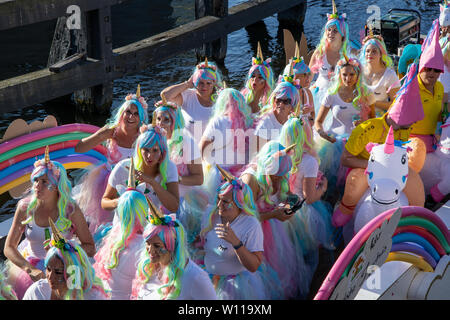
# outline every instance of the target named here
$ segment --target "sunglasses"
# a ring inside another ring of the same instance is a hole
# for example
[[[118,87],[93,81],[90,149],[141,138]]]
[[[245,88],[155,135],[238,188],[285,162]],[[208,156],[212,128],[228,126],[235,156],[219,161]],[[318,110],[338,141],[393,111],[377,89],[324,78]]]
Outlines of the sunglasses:
[[[436,73],[442,73],[442,70],[437,69],[433,68],[429,68],[425,67],[424,70],[425,72],[429,72],[434,71]]]
[[[281,103],[285,105],[290,105],[291,103],[291,99],[289,98],[284,99],[276,98],[275,101],[276,105],[277,104]]]

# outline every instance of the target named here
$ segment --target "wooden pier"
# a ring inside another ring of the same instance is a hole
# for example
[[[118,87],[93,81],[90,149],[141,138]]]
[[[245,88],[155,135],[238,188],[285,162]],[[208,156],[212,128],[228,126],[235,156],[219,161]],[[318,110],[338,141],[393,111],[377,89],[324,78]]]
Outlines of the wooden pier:
[[[111,7],[131,0],[0,0],[0,31],[64,17],[70,19],[72,13],[67,13],[69,6],[76,6],[81,13],[82,23],[87,40],[85,52],[78,52],[62,58],[45,69],[0,81],[0,112],[9,112],[44,102],[82,90],[89,89],[91,110],[101,113],[108,113],[112,100],[112,81],[136,73],[141,70],[178,54],[195,48],[199,49],[200,54],[217,61],[223,60],[226,52],[226,35],[277,13],[280,24],[289,28],[298,42],[306,9],[306,0],[250,0],[238,5],[228,8],[228,0],[195,0],[196,20],[142,40],[114,49],[112,47],[111,18]]]

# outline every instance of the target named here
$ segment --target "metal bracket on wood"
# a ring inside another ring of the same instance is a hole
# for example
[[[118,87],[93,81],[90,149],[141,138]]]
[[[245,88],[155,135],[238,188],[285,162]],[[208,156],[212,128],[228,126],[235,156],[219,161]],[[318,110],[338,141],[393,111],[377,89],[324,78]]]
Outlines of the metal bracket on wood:
[[[77,65],[81,62],[82,62],[86,61],[87,55],[86,57],[86,53],[78,53],[63,59],[60,61],[50,66],[49,67],[49,71],[56,73],[69,69]]]

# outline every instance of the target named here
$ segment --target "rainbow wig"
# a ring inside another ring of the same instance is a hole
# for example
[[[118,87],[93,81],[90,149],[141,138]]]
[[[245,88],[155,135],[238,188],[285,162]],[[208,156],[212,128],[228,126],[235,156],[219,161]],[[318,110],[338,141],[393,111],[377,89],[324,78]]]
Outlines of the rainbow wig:
[[[148,125],[150,126],[145,125],[141,127],[141,133],[138,137],[136,141],[136,145],[133,159],[134,163],[135,169],[143,171],[143,167],[144,163],[141,151],[141,149],[146,148],[152,148],[156,143],[160,150],[162,159],[160,160],[159,167],[159,173],[161,176],[161,186],[166,189],[168,161],[169,161],[167,154],[168,152],[168,147],[166,138],[164,130],[157,126]]]
[[[236,177],[232,182],[226,181],[221,184],[217,190],[218,195],[224,195],[230,192],[232,192],[233,201],[240,210],[245,214],[256,217],[259,221],[259,213],[257,208],[254,202],[253,193],[249,186]],[[206,235],[213,227],[213,223],[212,223],[214,215],[217,213],[218,207],[217,208],[218,197],[216,197],[216,202],[213,207],[214,209],[209,213],[208,220],[208,226],[201,230],[200,235],[203,240],[206,236]]]
[[[322,30],[320,40],[317,46],[316,50],[319,54],[316,60],[316,64],[311,67],[312,72],[318,73],[323,64],[323,59],[322,59],[325,54],[325,49],[329,46],[326,35],[326,30],[333,26],[336,26],[339,33],[342,37],[342,45],[340,51],[341,55],[347,53],[347,48],[349,40],[349,30],[347,22],[345,21],[346,15],[345,13],[341,15],[336,13],[334,14],[327,14],[328,20],[323,29]]]
[[[292,61],[293,62],[288,63],[284,69],[283,74],[283,76],[289,76],[289,73],[291,69],[291,63],[292,65],[293,63],[292,68],[294,79],[297,74],[307,74],[311,72],[311,71],[309,67],[304,61],[303,57],[294,57]]]
[[[215,86],[215,90],[222,88],[222,76],[220,71],[217,66],[214,62],[210,62],[205,59],[205,61],[197,65],[194,69],[192,74],[194,87],[197,88],[200,79],[213,82]],[[213,101],[215,100],[214,93],[213,95]]]
[[[119,107],[115,109],[112,113],[112,115],[106,122],[109,127],[113,127],[118,126],[121,122],[123,118],[126,108],[132,104],[133,104],[137,107],[139,115],[139,126],[144,124],[148,124],[149,120],[148,115],[148,106],[146,102],[144,97],[141,96],[137,97],[136,94],[128,94],[125,99],[125,102]],[[109,153],[109,157],[113,160],[113,163],[120,161],[121,155],[119,152],[117,142],[115,139],[107,139],[107,148]]]
[[[373,45],[377,47],[381,54],[381,60],[383,64],[387,67],[392,67],[393,65],[393,61],[391,57],[389,57],[383,37],[378,35],[368,35],[363,41],[363,46],[360,52],[359,59],[362,65],[366,65],[367,61],[365,59],[365,54],[366,50],[369,45]]]
[[[46,269],[49,261],[55,257],[61,260],[64,265],[64,278],[68,287],[65,297],[65,300],[82,300],[85,298],[85,294],[94,288],[98,290],[107,297],[103,287],[102,281],[95,275],[95,271],[87,255],[80,245],[75,241],[66,239],[64,245],[54,245],[47,252],[44,263]],[[67,282],[71,279],[71,283]]]
[[[185,265],[188,258],[185,231],[180,221],[170,216],[166,216],[162,224],[160,219],[155,223],[149,223],[144,230],[143,235],[146,241],[156,236],[160,238],[164,244],[166,250],[171,253],[171,259],[169,265],[165,268],[164,273],[165,283],[157,289],[161,299],[177,299],[181,291],[181,284],[184,272]],[[156,266],[151,262],[149,254],[145,247],[141,252],[137,267],[137,276],[133,283],[132,297],[137,298],[141,287],[148,282],[154,271]]]
[[[251,109],[246,102],[245,98],[238,90],[230,88],[226,88],[221,91],[216,102],[213,107],[211,119],[222,116],[227,116],[230,120],[232,124],[232,129],[246,129],[250,128],[253,124],[253,119],[251,113]]]
[[[252,65],[249,71],[246,79],[245,86],[241,91],[244,96],[247,103],[251,103],[254,99],[254,95],[253,90],[250,84],[250,81],[254,73],[257,71],[259,72],[265,81],[265,85],[263,94],[261,98],[261,102],[263,106],[268,103],[268,99],[273,90],[275,86],[275,78],[274,73],[270,65],[271,59],[269,58],[264,61],[259,57],[252,57]]]
[[[47,162],[43,159],[35,162],[35,167],[31,174],[31,182],[33,183],[38,178],[46,174],[52,186],[57,188],[59,195],[57,205],[59,216],[56,222],[58,229],[64,232],[69,230],[72,224],[71,220],[67,218],[69,207],[75,208],[75,201],[71,195],[72,189],[70,181],[67,176],[66,170],[60,162],[47,160],[49,161]],[[28,224],[34,219],[32,213],[37,205],[37,198],[33,191],[30,202],[27,207],[27,219],[21,223],[24,224]]]
[[[304,131],[302,122],[299,118],[291,117],[287,121],[282,127],[280,131],[279,140],[280,144],[286,148],[295,143],[296,145],[294,151],[291,155],[292,163],[291,175],[297,172],[298,166],[301,162],[303,157],[304,145],[306,142],[306,135]]]
[[[104,240],[102,246],[95,256],[96,263],[94,265],[96,271],[103,280],[109,279],[111,275],[111,270],[117,267],[119,263],[119,256],[122,251],[126,249],[131,240],[135,238],[136,234],[142,232],[148,222],[148,213],[149,207],[146,197],[140,192],[133,189],[129,189],[122,194],[119,198],[116,210],[118,217],[118,222],[108,234]]]
[[[167,140],[168,148],[170,154],[169,159],[178,159],[182,157],[183,149],[183,130],[185,126],[184,118],[181,112],[181,108],[179,108],[171,102],[167,102],[163,105],[164,103],[160,102],[154,105],[156,108],[153,113],[152,125],[156,127],[156,117],[157,113],[162,112],[167,113],[171,120],[171,128],[172,134],[171,138]]]
[[[18,300],[17,296],[12,287],[8,282],[9,265],[6,263],[0,262],[0,301],[5,300]]]
[[[342,85],[342,81],[341,79],[340,72],[344,67],[349,66],[353,68],[357,75],[357,81],[355,90],[358,92],[357,96],[353,99],[352,104],[354,108],[360,111],[362,121],[363,120],[367,120],[369,115],[368,114],[370,111],[365,101],[368,96],[370,95],[370,91],[367,87],[362,80],[362,68],[361,64],[358,59],[354,58],[348,58],[344,54],[344,58],[338,61],[336,68],[328,93],[334,95],[338,93],[338,91]]]
[[[282,200],[286,200],[289,189],[288,181],[289,173],[292,168],[292,162],[291,157],[284,152],[285,147],[278,142],[273,140],[271,140],[263,146],[256,156],[256,164],[257,164],[255,177],[260,188],[262,196],[266,203],[271,205],[274,203],[270,200],[270,196],[273,192],[272,182],[270,176],[273,175],[282,177],[281,183],[280,198]]]
[[[272,111],[276,108],[275,99],[283,98],[287,98],[291,99],[291,104],[294,109],[294,113],[299,108],[300,96],[297,87],[293,84],[294,82],[293,77],[289,76],[285,76],[284,78],[276,87],[269,98],[269,104],[261,110],[261,114],[265,114]]]

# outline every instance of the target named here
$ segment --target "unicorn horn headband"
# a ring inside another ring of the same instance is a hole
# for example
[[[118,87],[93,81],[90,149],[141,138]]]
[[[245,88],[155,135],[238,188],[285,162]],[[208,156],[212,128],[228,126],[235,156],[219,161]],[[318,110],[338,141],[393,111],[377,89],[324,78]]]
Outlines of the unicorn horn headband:
[[[167,105],[167,101],[164,93],[161,93],[162,103],[163,105]]]
[[[45,153],[44,158],[45,165],[51,164],[50,163],[49,148],[48,144],[45,149]]]
[[[208,65],[208,60],[206,56],[205,59],[205,68],[206,68],[210,67]]]
[[[156,220],[160,220],[164,219],[164,214],[157,208],[156,207],[153,203],[149,198],[145,197],[146,200],[147,198],[148,208],[149,206],[150,215]]]
[[[284,149],[286,150],[284,150],[286,154],[294,148],[296,148],[294,147],[298,144],[296,143],[295,143],[291,145],[286,148]]]
[[[216,166],[219,171],[224,179],[226,180],[231,184],[233,180],[235,180],[233,176],[225,170],[218,165],[216,163]]]
[[[141,96],[140,91],[140,85],[139,83],[137,89],[136,93],[136,97],[139,98]]]
[[[64,237],[54,223],[50,217],[48,219],[50,227],[53,235],[53,239],[55,242],[56,243],[63,241],[65,242],[65,238]]]
[[[257,58],[258,58],[262,61],[260,62],[264,61],[263,58],[261,46],[259,41],[258,40],[257,51]]]
[[[336,5],[335,0],[332,0],[332,8],[333,12],[332,13],[337,15],[338,14],[337,10],[337,6]]]
[[[298,42],[296,42],[296,46],[294,56],[295,57],[298,59],[300,58],[300,51]]]

